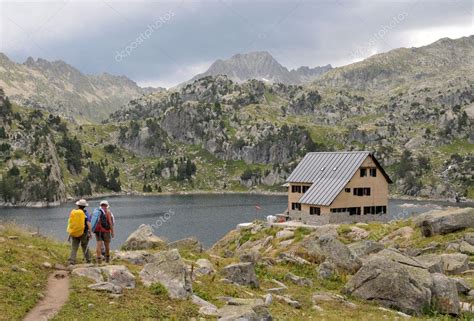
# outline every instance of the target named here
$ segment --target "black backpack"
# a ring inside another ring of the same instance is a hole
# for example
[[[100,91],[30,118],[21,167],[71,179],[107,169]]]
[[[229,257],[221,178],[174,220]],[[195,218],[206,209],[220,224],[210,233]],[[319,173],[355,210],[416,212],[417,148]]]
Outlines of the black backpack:
[[[101,227],[107,230],[109,230],[111,228],[107,220],[107,217],[105,213],[101,210],[100,218],[98,219],[100,219],[100,223]]]

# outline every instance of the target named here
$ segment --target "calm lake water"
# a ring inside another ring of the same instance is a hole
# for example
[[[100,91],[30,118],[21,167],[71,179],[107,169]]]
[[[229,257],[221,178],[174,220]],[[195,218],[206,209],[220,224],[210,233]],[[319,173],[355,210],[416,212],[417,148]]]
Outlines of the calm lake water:
[[[171,195],[139,197],[112,197],[108,199],[116,220],[116,238],[112,241],[113,248],[119,248],[128,236],[132,232],[141,224],[155,225],[155,234],[170,241],[176,240],[195,235],[205,246],[209,247],[239,223],[252,221],[256,218],[265,219],[267,215],[281,213],[286,209],[287,201],[287,196],[272,196],[248,194],[232,194],[220,195],[210,194],[208,195]],[[59,240],[67,240],[66,228],[68,215],[74,205],[70,203],[54,208],[0,208],[0,221],[13,221],[21,225],[27,225],[33,228],[39,228],[41,234],[49,235]],[[457,206],[458,204],[444,202],[391,200],[388,209],[390,216],[400,218],[445,206]],[[90,200],[90,209],[97,207],[100,200]],[[255,207],[257,204],[262,208],[257,211]],[[465,203],[460,206],[474,205]]]

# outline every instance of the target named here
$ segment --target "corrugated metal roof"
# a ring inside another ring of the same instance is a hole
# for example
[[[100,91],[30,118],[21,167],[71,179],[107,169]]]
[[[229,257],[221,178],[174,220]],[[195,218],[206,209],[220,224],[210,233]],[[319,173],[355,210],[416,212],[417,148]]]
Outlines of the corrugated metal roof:
[[[306,193],[300,198],[299,202],[305,204],[311,204],[329,206],[340,192],[346,185],[363,162],[371,153],[367,151],[358,151],[356,152],[314,152],[306,154],[302,161],[298,165],[288,178],[286,182],[293,183],[313,183]]]

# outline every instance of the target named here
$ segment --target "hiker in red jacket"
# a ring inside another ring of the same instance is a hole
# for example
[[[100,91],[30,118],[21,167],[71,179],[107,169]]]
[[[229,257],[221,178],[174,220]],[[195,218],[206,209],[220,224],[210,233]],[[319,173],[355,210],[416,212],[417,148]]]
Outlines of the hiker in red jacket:
[[[100,202],[101,213],[99,218],[95,229],[95,233],[97,244],[96,251],[97,259],[97,263],[101,265],[102,259],[102,255],[101,250],[103,244],[105,247],[105,262],[109,264],[110,258],[110,242],[114,235],[113,221],[112,218],[111,213],[108,209],[109,205],[108,201],[104,200]]]

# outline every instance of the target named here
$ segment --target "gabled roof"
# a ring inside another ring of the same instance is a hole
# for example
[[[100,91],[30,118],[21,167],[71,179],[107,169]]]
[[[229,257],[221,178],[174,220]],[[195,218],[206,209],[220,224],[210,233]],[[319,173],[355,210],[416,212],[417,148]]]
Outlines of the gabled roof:
[[[302,160],[290,175],[287,180],[288,183],[312,183],[311,187],[305,192],[298,202],[305,204],[313,204],[329,206],[354,175],[366,158],[370,156],[374,161],[386,179],[388,183],[392,182],[373,155],[367,151],[356,151],[354,152],[314,152],[306,154]]]

